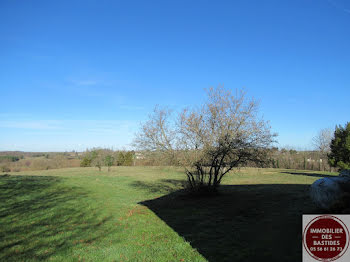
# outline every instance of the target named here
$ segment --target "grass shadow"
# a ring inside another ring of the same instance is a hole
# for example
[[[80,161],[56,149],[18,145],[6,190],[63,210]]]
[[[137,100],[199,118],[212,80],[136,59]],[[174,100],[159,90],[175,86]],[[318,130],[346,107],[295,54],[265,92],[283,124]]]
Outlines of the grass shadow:
[[[230,262],[239,261],[301,261],[302,253],[302,214],[320,212],[314,206],[309,198],[309,185],[295,184],[266,184],[262,185],[245,185],[221,186],[219,195],[214,197],[191,198],[185,195],[182,189],[156,199],[145,201],[140,203],[150,209],[196,249],[210,262],[226,261]]]
[[[148,182],[149,181],[135,181],[130,184],[131,186],[136,188],[138,189],[145,190],[151,193],[160,193],[164,194],[174,192],[178,190],[179,188],[183,188],[185,184],[185,181],[181,180],[171,179],[160,179],[160,180]]]
[[[70,250],[78,245],[84,247],[93,246],[94,242],[112,233],[110,229],[103,225],[112,218],[98,216],[98,210],[89,204],[89,197],[87,192],[78,187],[69,187],[63,184],[63,179],[58,177],[36,176],[9,176],[0,178],[0,261],[29,261],[48,260],[55,257],[72,257]]]
[[[302,176],[318,177],[325,178],[333,178],[337,176],[324,174],[316,173],[312,173],[298,172],[300,173],[296,172],[292,172],[284,171],[280,173],[295,175]]]

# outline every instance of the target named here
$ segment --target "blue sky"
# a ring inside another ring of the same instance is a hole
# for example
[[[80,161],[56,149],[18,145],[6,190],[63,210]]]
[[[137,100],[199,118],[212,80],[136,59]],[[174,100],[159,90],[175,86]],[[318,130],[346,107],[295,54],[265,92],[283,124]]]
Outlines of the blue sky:
[[[321,128],[333,127],[350,121],[350,2],[345,0],[333,0],[253,1],[249,0],[235,1],[96,1],[29,1],[1,0],[0,5],[0,150],[49,151],[82,150],[96,146],[119,148],[128,148],[141,121],[145,120],[156,104],[167,106],[176,110],[200,104],[205,98],[205,88],[222,84],[232,90],[244,87],[249,94],[260,101],[260,112],[278,134],[279,146],[288,146],[300,149],[310,148],[311,140]]]

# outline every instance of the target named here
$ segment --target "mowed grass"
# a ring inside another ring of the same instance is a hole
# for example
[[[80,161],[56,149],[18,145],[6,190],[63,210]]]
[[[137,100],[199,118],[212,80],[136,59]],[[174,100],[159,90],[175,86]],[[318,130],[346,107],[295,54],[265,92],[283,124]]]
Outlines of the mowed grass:
[[[225,177],[220,196],[192,199],[183,192],[182,185],[185,177],[181,169],[156,167],[114,167],[110,172],[89,168],[76,168],[16,173],[0,177],[0,261],[207,261],[301,261],[301,219],[303,213],[318,213],[308,197],[309,185],[318,178],[336,174],[303,171],[264,169],[242,169]]]

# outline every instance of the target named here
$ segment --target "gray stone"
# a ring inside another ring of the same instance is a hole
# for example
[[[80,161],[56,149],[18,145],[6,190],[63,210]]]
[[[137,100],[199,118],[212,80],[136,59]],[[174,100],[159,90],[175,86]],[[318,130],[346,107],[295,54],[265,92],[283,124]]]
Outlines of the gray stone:
[[[350,182],[350,176],[338,176],[336,177],[329,177],[316,180],[310,187],[310,194],[311,198],[316,205],[320,208],[326,209],[330,209],[337,201],[341,200],[344,194],[344,185],[349,184]]]

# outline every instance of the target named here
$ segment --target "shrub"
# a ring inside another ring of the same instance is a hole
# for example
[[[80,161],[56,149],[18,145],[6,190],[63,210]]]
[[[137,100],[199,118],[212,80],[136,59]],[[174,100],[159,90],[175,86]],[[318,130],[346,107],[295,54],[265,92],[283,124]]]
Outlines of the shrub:
[[[0,156],[0,162],[15,162],[20,160],[20,158],[16,156],[6,155],[2,156]]]
[[[336,167],[337,167],[341,170],[348,169],[350,169],[350,122],[349,122],[343,127],[341,126],[337,126],[335,131],[334,133],[334,137],[331,142],[331,151],[328,155],[328,159],[331,166]]]
[[[105,164],[108,168],[108,172],[110,171],[110,167],[114,164],[114,157],[111,155],[107,155],[104,160]]]
[[[1,172],[11,172],[11,169],[9,167],[5,166],[1,166],[0,168]]]
[[[123,152],[119,152],[117,155],[117,165],[120,166],[124,165],[125,157]]]
[[[85,156],[82,160],[80,164],[81,167],[90,167],[91,165],[92,160],[91,159],[89,156]]]
[[[133,165],[134,153],[130,151],[128,152],[126,152],[124,156],[124,161],[123,165],[127,166],[131,166]]]

